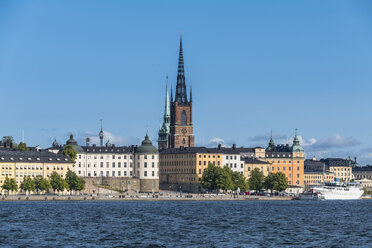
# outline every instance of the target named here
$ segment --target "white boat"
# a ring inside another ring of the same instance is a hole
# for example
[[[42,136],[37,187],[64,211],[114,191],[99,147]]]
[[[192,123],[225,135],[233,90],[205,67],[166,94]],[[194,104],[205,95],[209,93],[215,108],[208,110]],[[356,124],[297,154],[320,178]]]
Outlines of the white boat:
[[[351,183],[345,183],[335,182],[333,183],[328,183],[324,185],[318,186],[313,186],[312,188],[312,192],[316,194],[320,195],[321,198],[325,200],[354,200],[358,199],[362,196],[364,192],[362,187],[361,184],[355,183],[349,182]]]

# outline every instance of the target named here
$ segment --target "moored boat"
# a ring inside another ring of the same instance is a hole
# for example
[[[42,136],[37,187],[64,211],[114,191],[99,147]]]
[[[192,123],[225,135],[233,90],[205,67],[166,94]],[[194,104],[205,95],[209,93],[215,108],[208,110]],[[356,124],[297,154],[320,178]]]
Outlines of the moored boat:
[[[345,183],[336,182],[332,183],[326,183],[325,185],[317,186],[313,186],[312,188],[312,192],[316,194],[321,196],[324,200],[353,200],[360,199],[364,192],[362,187],[361,184],[351,182],[349,183]]]

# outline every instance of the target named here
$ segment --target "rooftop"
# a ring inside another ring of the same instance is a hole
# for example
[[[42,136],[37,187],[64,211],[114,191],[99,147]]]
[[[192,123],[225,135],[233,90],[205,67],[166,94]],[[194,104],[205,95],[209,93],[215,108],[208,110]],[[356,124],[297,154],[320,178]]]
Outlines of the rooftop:
[[[1,148],[0,151],[0,162],[21,162],[54,163],[72,163],[72,161],[67,157],[61,154],[56,154],[45,150],[35,151],[36,150],[28,151],[21,151],[13,149],[7,148]]]

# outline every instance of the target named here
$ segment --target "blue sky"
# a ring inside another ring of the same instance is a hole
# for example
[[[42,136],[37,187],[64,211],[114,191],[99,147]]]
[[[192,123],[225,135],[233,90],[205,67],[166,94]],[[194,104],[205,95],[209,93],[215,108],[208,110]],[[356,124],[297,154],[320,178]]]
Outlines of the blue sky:
[[[271,128],[277,143],[290,141],[297,127],[308,156],[335,157],[357,156],[361,163],[372,163],[371,99],[372,85],[372,1],[132,1],[0,1],[0,81],[2,96],[0,135],[13,135],[18,142],[24,129],[26,142],[30,145],[49,146],[55,136],[59,142],[64,142],[72,131],[80,142],[87,136],[98,135],[100,118],[104,119],[104,130],[115,144],[138,144],[145,134],[147,125],[152,139],[156,140],[164,106],[165,77],[168,72],[170,83],[175,87],[176,79],[180,29],[183,33],[186,84],[193,87],[194,113],[194,131],[197,145],[212,146],[220,142],[230,146],[233,142],[240,146],[266,146]]]

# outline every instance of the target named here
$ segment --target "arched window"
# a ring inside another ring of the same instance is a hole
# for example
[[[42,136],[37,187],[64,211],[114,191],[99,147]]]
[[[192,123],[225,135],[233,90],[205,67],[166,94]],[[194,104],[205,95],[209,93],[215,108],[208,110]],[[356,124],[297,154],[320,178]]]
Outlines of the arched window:
[[[187,117],[186,112],[184,109],[181,114],[181,125],[187,125]]]
[[[182,143],[183,144],[187,143],[185,142],[185,138],[183,138]]]

